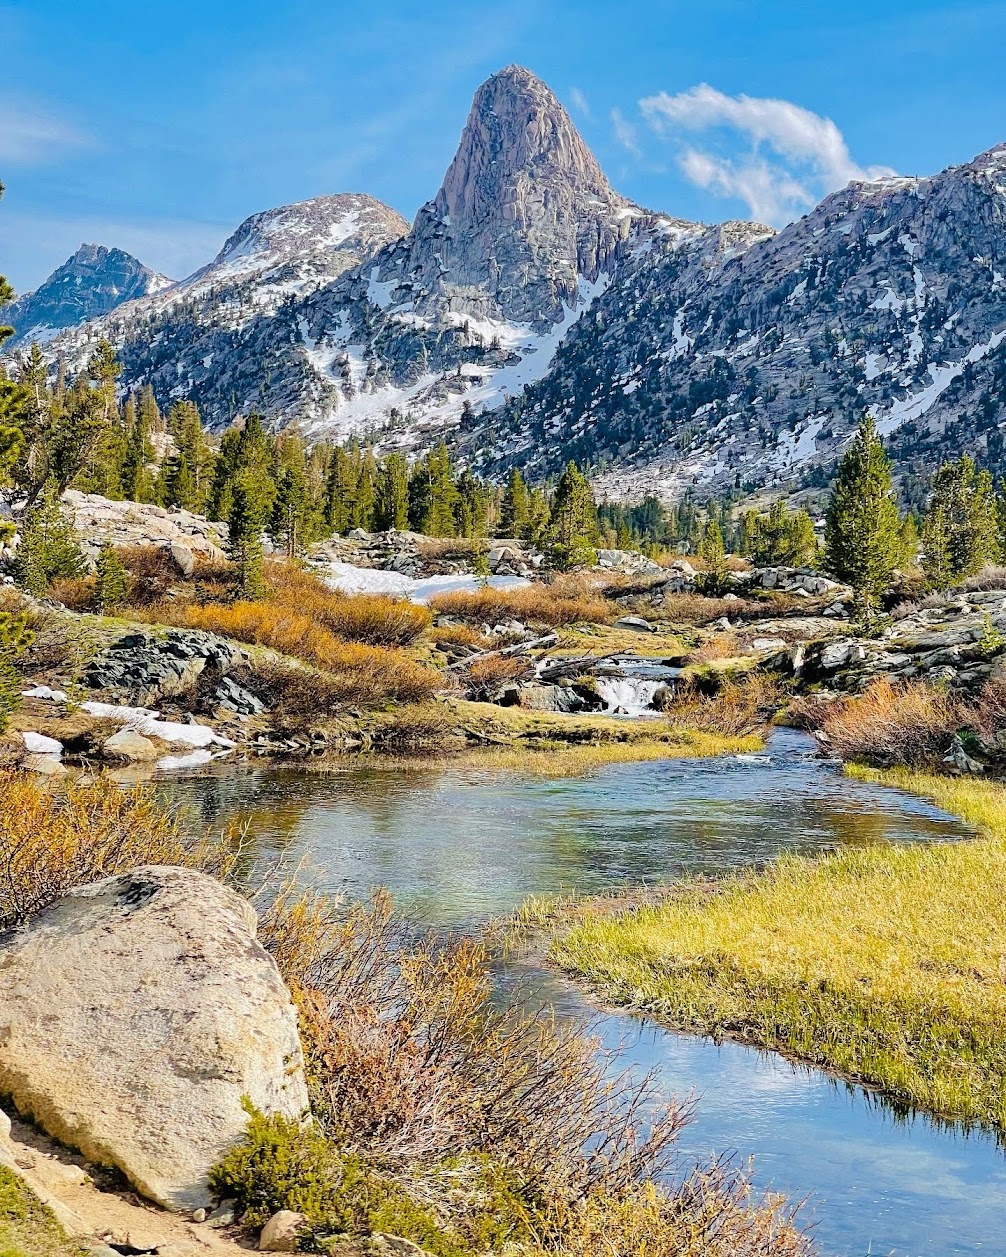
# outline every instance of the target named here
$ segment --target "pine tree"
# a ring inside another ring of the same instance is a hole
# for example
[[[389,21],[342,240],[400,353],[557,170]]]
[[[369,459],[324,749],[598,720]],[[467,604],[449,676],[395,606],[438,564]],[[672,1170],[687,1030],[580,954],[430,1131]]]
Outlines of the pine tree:
[[[96,577],[95,600],[98,610],[104,613],[118,609],[126,599],[129,587],[129,574],[111,543],[106,541],[101,547],[96,563]]]
[[[126,499],[138,502],[150,502],[153,496],[153,484],[148,465],[154,458],[154,452],[150,438],[149,420],[149,408],[137,407],[133,404],[133,421],[127,432],[125,453],[121,473],[122,492]]]
[[[698,556],[705,562],[705,570],[700,573],[696,580],[696,587],[701,593],[712,596],[722,594],[727,582],[727,574],[726,551],[721,527],[717,518],[713,517],[706,522],[698,548]]]
[[[234,478],[231,491],[231,504],[228,520],[228,556],[235,568],[235,590],[238,597],[248,599],[260,598],[264,593],[262,534],[269,516],[269,504],[260,479],[252,469],[246,469]]]
[[[528,520],[522,538],[539,547],[544,545],[548,528],[550,516],[550,508],[544,492],[541,488],[537,487],[530,491],[528,498]]]
[[[309,538],[309,523],[310,505],[306,476],[302,461],[285,466],[280,474],[277,495],[273,505],[269,531],[274,541],[283,547],[286,557],[292,560],[302,553]]]
[[[510,472],[502,501],[498,531],[499,535],[508,538],[519,539],[525,536],[529,520],[528,490],[519,468],[513,468]]]
[[[357,506],[357,496],[359,485],[359,471],[348,451],[338,447],[333,453],[326,480],[324,514],[327,527],[337,535],[346,534],[352,526]]]
[[[404,530],[408,528],[408,508],[409,504],[408,487],[409,477],[408,466],[403,456],[393,452],[384,459],[379,472],[375,505],[375,527],[380,530]]]
[[[485,489],[469,470],[465,470],[457,480],[457,504],[455,508],[456,531],[459,536],[472,538],[485,536],[487,532],[488,518],[488,499]]]
[[[597,557],[594,545],[598,536],[597,511],[589,481],[580,471],[575,462],[569,461],[564,470],[557,486],[546,537],[546,556],[550,565],[559,570],[567,570],[579,566],[589,566],[596,563]]]
[[[868,415],[860,425],[853,442],[841,461],[826,515],[825,564],[835,576],[851,585],[855,593],[857,608],[867,626],[872,622],[880,597],[888,590],[901,553],[900,518],[892,487],[890,464],[872,418]]]
[[[445,537],[456,535],[455,509],[458,503],[458,493],[453,480],[448,452],[442,442],[439,447],[430,451],[413,469],[409,482],[409,521],[411,529],[432,536]]]
[[[789,511],[782,499],[775,501],[766,516],[758,516],[742,525],[742,543],[750,546],[749,554],[755,564],[761,566],[802,566],[813,561],[817,552],[817,543],[812,522],[805,510]]]
[[[11,573],[18,585],[36,596],[44,596],[53,580],[78,577],[84,572],[84,563],[71,520],[64,512],[54,483],[50,481],[22,521],[20,539],[11,567]]]
[[[931,586],[942,590],[977,573],[985,566],[999,562],[1002,554],[996,499],[991,475],[986,471],[978,471],[972,458],[966,454],[956,462],[943,464],[935,474],[929,508],[923,523],[923,569]]]

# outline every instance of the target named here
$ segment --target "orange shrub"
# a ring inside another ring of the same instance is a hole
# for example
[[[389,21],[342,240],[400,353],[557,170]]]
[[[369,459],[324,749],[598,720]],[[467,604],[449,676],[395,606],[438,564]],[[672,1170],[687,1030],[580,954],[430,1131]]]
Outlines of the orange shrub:
[[[528,675],[532,669],[528,660],[498,655],[490,655],[485,657],[475,659],[465,667],[465,676],[470,688],[479,691],[493,691],[506,682],[518,680]]]
[[[550,627],[558,627],[579,622],[610,623],[618,614],[617,610],[596,592],[569,592],[559,582],[549,585],[533,584],[526,587],[504,590],[487,587],[471,592],[458,591],[444,593],[432,599],[430,604],[434,611],[484,623],[495,624],[514,619]]]
[[[820,715],[819,726],[827,736],[829,748],[843,759],[868,761],[883,765],[926,765],[941,759],[953,734],[966,722],[962,702],[942,687],[923,681],[895,682],[882,678],[874,681],[862,694],[827,704]]]
[[[407,645],[419,639],[432,622],[432,615],[428,609],[405,600],[378,594],[347,594],[330,588],[317,578],[289,564],[273,563],[267,570],[268,594],[266,602],[310,615],[343,640],[363,642],[373,645]]]
[[[218,633],[247,643],[266,646],[316,666],[332,674],[332,684],[346,704],[379,702],[384,700],[419,701],[434,694],[443,684],[441,673],[421,665],[399,649],[344,642],[310,616],[267,602],[243,601],[225,605],[164,604],[154,610],[153,619]]]

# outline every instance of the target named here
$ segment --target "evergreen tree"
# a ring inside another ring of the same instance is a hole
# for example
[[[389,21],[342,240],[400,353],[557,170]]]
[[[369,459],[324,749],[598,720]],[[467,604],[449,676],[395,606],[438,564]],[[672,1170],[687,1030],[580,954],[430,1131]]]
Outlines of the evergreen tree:
[[[286,465],[279,474],[279,483],[269,524],[269,534],[289,559],[297,558],[310,539],[311,527],[311,501],[308,494],[306,473],[302,461]]]
[[[700,573],[696,580],[696,588],[703,594],[714,596],[723,592],[727,582],[727,569],[725,544],[719,520],[713,517],[706,522],[698,548],[698,555],[705,563],[705,570]]]
[[[742,526],[742,538],[750,546],[749,555],[755,564],[761,566],[801,566],[813,562],[817,553],[817,543],[812,522],[806,511],[789,511],[782,500],[776,500],[766,516],[755,517],[753,522]]]
[[[408,466],[403,456],[393,452],[384,459],[379,471],[375,507],[375,526],[380,530],[404,530],[408,528],[409,484]]]
[[[18,660],[34,639],[35,633],[29,626],[27,613],[2,612],[0,616],[0,734],[6,730],[10,717],[20,705],[24,681],[18,665]]]
[[[354,526],[353,522],[357,509],[357,498],[359,486],[359,470],[349,452],[338,447],[334,452],[329,467],[325,489],[324,518],[329,529],[337,535],[345,534]]]
[[[999,562],[1002,554],[996,499],[992,479],[987,471],[978,471],[972,458],[965,454],[956,463],[944,463],[935,474],[929,509],[923,523],[923,569],[931,586],[942,590],[977,573],[985,566]]]
[[[129,574],[111,543],[106,541],[101,547],[96,563],[96,580],[95,599],[98,609],[103,613],[116,610],[124,603],[129,587]]]
[[[841,461],[826,515],[825,564],[836,577],[852,586],[860,615],[867,624],[871,623],[880,597],[888,590],[901,553],[901,522],[892,487],[890,464],[872,418],[868,415],[860,425],[853,442]]]
[[[150,437],[148,408],[141,406],[137,408],[132,398],[132,422],[127,428],[126,445],[121,474],[122,493],[126,499],[138,502],[150,502],[153,496],[153,483],[148,464],[154,460],[154,452]]]
[[[557,486],[546,537],[546,556],[550,565],[559,570],[569,570],[574,567],[593,565],[598,560],[594,546],[598,536],[597,511],[589,481],[580,471],[575,462],[569,461],[564,470]]]
[[[84,563],[71,520],[64,512],[54,483],[50,481],[22,520],[19,544],[11,566],[11,573],[18,585],[36,596],[44,596],[52,582],[58,579],[79,577],[84,572]]]
[[[488,523],[488,498],[484,488],[471,472],[466,469],[457,480],[457,504],[455,510],[456,531],[459,536],[472,538],[486,536]]]
[[[231,504],[228,519],[228,556],[235,568],[235,590],[238,598],[255,599],[264,595],[262,534],[269,516],[270,505],[260,478],[253,469],[245,469],[234,478],[231,487]]]
[[[528,491],[522,475],[518,468],[513,468],[510,472],[502,501],[498,532],[500,536],[516,539],[524,538],[528,526],[529,514]]]
[[[207,509],[215,454],[205,434],[197,406],[189,401],[174,402],[165,421],[174,446],[163,465],[159,497],[163,505],[174,506],[203,514]]]
[[[449,457],[445,444],[430,451],[413,469],[409,482],[409,522],[412,530],[432,536],[452,536],[456,534],[455,509],[458,503],[458,493],[453,480]]]
[[[526,526],[521,538],[539,547],[544,545],[550,518],[550,508],[544,492],[541,488],[537,487],[530,491],[528,498],[528,518]]]

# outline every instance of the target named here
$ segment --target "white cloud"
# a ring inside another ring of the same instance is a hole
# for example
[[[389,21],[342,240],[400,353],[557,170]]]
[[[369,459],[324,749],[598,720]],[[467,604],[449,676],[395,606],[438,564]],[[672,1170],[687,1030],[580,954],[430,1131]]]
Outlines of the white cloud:
[[[621,111],[616,107],[611,110],[610,116],[616,141],[633,156],[639,157],[641,152],[635,127],[625,118]]]
[[[79,131],[58,119],[40,112],[30,112],[15,106],[9,102],[0,102],[0,116],[3,120],[0,130],[0,161],[29,164],[45,160],[55,152],[87,146],[91,141]]]
[[[841,131],[832,120],[786,100],[726,95],[705,83],[672,96],[664,92],[640,100],[640,110],[656,134],[673,138],[683,132],[711,132],[717,129],[728,137],[727,153],[687,147],[678,155],[681,168],[689,180],[716,195],[744,199],[752,215],[770,223],[785,223],[817,202],[823,196],[855,180],[875,178],[894,173],[885,167],[864,168],[853,160]],[[729,136],[747,141],[744,152],[729,151]]]
[[[569,91],[569,95],[571,103],[575,110],[585,118],[589,119],[591,116],[591,111],[589,103],[583,91],[574,85]]]

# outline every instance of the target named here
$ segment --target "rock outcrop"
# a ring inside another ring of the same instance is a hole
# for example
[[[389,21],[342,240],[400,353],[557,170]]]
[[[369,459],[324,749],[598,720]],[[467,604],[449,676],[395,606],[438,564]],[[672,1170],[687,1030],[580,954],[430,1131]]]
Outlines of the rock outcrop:
[[[140,1193],[171,1209],[191,1210],[208,1205],[207,1171],[242,1134],[247,1122],[243,1096],[264,1111],[297,1117],[308,1105],[295,1009],[274,962],[255,938],[256,917],[250,903],[205,874],[179,868],[146,866],[72,891],[0,945],[0,1090],[50,1135],[82,1151],[90,1160],[119,1168]]]

